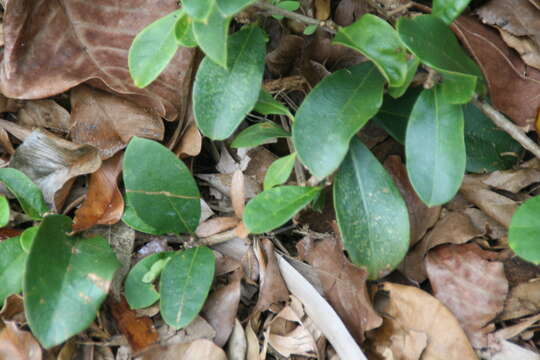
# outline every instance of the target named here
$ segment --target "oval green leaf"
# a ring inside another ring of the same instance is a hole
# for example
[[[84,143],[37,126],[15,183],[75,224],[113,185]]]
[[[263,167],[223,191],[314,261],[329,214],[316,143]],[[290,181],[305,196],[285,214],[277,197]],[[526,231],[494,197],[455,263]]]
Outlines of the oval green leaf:
[[[198,225],[201,213],[200,196],[196,183],[186,165],[164,146],[154,141],[133,136],[125,152],[123,163],[123,177],[126,190],[127,201],[133,208],[137,216],[145,223],[162,233],[192,233]]]
[[[405,147],[409,178],[416,192],[424,203],[429,206],[433,206],[443,204],[451,200],[457,192],[460,186],[464,175],[466,162],[466,155],[464,137],[464,124],[463,111],[461,105],[450,104],[437,87],[429,90],[423,90],[416,102],[411,113],[406,132]]]
[[[370,279],[377,279],[389,273],[401,262],[409,247],[409,219],[406,205],[390,176],[370,151],[362,144],[360,140],[355,138],[351,142],[351,147],[334,180],[334,204],[337,220],[344,245],[352,262],[357,265],[367,267]]]
[[[472,0],[434,0],[433,3],[432,14],[443,20],[446,24],[450,25],[461,13],[468,5]]]
[[[407,51],[393,27],[383,19],[371,14],[365,14],[357,21],[349,26],[340,28],[336,34],[333,42],[344,45],[360,52],[370,59],[379,69],[388,82],[391,87],[399,87],[403,85],[407,79],[408,67]]]
[[[193,32],[193,22],[191,18],[184,11],[179,17],[176,23],[175,28],[175,35],[178,45],[186,47],[196,47],[197,45]]]
[[[206,55],[210,59],[221,67],[226,68],[228,67],[228,36],[229,26],[232,18],[223,15],[219,10],[216,3],[213,4],[210,8],[210,12],[207,21],[194,21],[192,25],[194,38],[201,49]]]
[[[292,132],[293,141],[299,158],[317,178],[323,178],[329,175],[339,167],[348,150],[350,140],[380,108],[382,101],[384,79],[374,65],[370,61],[350,68],[338,71],[324,78],[309,94],[298,109]]]
[[[235,139],[231,145],[231,147],[235,148],[250,147],[255,147],[265,143],[270,140],[277,138],[287,137],[291,136],[284,129],[273,122],[269,121],[265,121],[251,126],[243,130]]]
[[[281,103],[273,98],[271,94],[261,88],[257,102],[255,105],[253,110],[261,114],[266,115],[276,114],[277,115],[283,115],[287,116],[291,119],[293,119],[293,116],[287,108]]]
[[[0,181],[7,187],[9,191],[15,195],[25,213],[33,219],[38,220],[42,219],[43,215],[49,210],[45,202],[41,191],[25,174],[18,170],[9,168],[2,168],[0,171]]]
[[[25,230],[20,236],[20,243],[23,250],[27,253],[29,253],[35,237],[39,229],[39,226],[35,226],[25,229]]]
[[[277,228],[288,221],[299,211],[311,202],[317,195],[321,189],[317,187],[281,186],[264,191],[248,202],[244,210],[243,221],[250,233],[257,234],[267,232]]]
[[[27,255],[21,247],[19,237],[13,237],[0,242],[0,308],[6,299],[10,295],[18,293],[22,291],[25,266]]]
[[[124,292],[128,303],[132,309],[139,309],[151,306],[153,304],[161,297],[152,283],[148,283],[143,281],[144,276],[148,273],[154,264],[160,260],[169,259],[175,252],[161,252],[148,256],[141,260],[131,269],[126,278],[124,285]]]
[[[1,195],[0,198],[0,227],[4,227],[9,224],[10,212],[9,202],[5,196]]]
[[[36,236],[26,263],[26,272],[24,278],[24,303],[26,315],[32,332],[46,349],[57,345],[85,329],[92,323],[101,304],[107,295],[114,274],[120,265],[107,241],[100,237],[91,238],[71,237],[65,234],[71,231],[71,218],[61,215],[51,215],[44,219]]]
[[[178,47],[175,34],[175,25],[177,20],[181,14],[181,10],[177,10],[154,22],[143,29],[134,39],[129,50],[128,61],[129,71],[135,85],[140,88],[144,88],[157,78],[166,67],[174,56]]]
[[[229,37],[229,56],[227,70],[207,58],[203,60],[197,72],[193,92],[193,104],[196,121],[199,128],[204,135],[215,140],[221,140],[229,137],[252,109],[257,101],[261,86],[264,67],[265,45],[265,34],[259,27],[249,26]]]
[[[540,214],[540,196],[536,196],[527,200],[517,209],[512,218],[508,234],[508,242],[511,249],[520,257],[537,265],[540,264],[540,227],[538,221]]]
[[[198,315],[207,297],[214,278],[215,266],[215,258],[212,251],[206,247],[197,247],[181,251],[176,252],[163,270],[160,281],[160,292],[161,296],[160,307],[161,315],[166,322],[171,326],[177,329],[185,327]]]
[[[219,9],[223,15],[228,16],[232,16],[234,15],[246,7],[254,3],[257,0],[216,0]]]
[[[205,22],[209,20],[208,19],[211,10],[216,0],[182,0],[182,6],[183,8],[189,16],[196,20]]]
[[[296,155],[297,154],[293,153],[289,155],[276,160],[270,165],[266,173],[264,180],[264,190],[268,190],[278,185],[285,183],[289,178],[293,170],[296,159]]]
[[[407,67],[407,75],[405,81],[402,86],[392,87],[390,86],[388,89],[388,94],[394,98],[398,98],[404,95],[408,89],[412,82],[417,71],[420,61],[416,56],[414,56],[408,60]]]
[[[139,217],[134,209],[128,202],[126,197],[125,202],[125,210],[123,215],[122,220],[125,224],[134,229],[141,232],[160,236],[161,232],[153,227],[147,224]]]

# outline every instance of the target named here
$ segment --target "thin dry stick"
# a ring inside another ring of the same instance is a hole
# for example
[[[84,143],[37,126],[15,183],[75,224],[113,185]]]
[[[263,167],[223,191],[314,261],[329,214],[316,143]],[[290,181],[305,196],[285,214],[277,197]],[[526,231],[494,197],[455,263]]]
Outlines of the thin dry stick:
[[[473,103],[500,128],[507,133],[524,147],[538,158],[540,158],[540,148],[535,142],[530,139],[522,129],[517,126],[502,114],[485,101],[482,101],[477,98],[473,98]]]

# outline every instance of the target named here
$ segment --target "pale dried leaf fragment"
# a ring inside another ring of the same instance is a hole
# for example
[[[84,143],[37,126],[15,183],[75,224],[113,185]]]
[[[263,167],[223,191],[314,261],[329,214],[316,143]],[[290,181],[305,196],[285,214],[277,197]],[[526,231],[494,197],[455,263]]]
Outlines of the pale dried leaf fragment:
[[[235,318],[235,324],[227,345],[227,352],[228,360],[246,360],[247,350],[248,345],[245,332],[239,320]]]
[[[197,316],[185,329],[177,330],[165,324],[157,329],[160,337],[160,345],[172,345],[186,343],[200,339],[206,339],[211,340],[216,336],[216,332],[206,320],[200,316]]]
[[[516,50],[520,55],[523,61],[528,65],[535,68],[540,70],[540,49],[539,45],[529,38],[524,38],[515,36],[501,29],[499,29],[502,38],[506,44]]]
[[[194,359],[217,360],[227,360],[227,358],[224,351],[211,341],[204,339],[198,339],[191,342],[159,347],[153,349],[142,356],[142,360],[190,360]]]
[[[515,193],[532,184],[540,181],[540,169],[536,167],[531,167],[527,168],[522,168],[514,170],[503,170],[495,171],[484,176],[478,177],[484,184],[495,188]]]
[[[244,178],[244,174],[241,170],[237,170],[233,173],[231,187],[231,192],[230,196],[233,208],[236,216],[241,219],[242,218],[245,202]]]
[[[372,350],[385,360],[391,360],[395,359],[406,360],[419,360],[428,343],[428,338],[425,333],[411,329],[406,329],[402,327],[396,328],[399,324],[386,321],[382,328],[378,329],[371,341]]]
[[[512,288],[506,300],[503,313],[500,316],[501,320],[508,320],[534,314],[540,311],[540,281],[536,280],[519,284]]]
[[[0,332],[0,359],[11,360],[42,360],[42,351],[39,344],[30,332],[22,331],[18,329],[15,322],[7,321],[4,328]]]
[[[233,228],[239,224],[240,220],[236,217],[216,217],[199,224],[195,232],[198,237],[202,238],[217,234],[222,232]]]
[[[56,101],[48,99],[42,100],[24,101],[24,106],[18,111],[17,120],[20,125],[32,128],[37,127],[41,127],[66,133],[69,132],[72,125],[72,121],[69,112],[57,103]]]
[[[201,152],[202,146],[202,136],[195,123],[191,123],[184,132],[181,137],[180,141],[176,147],[174,151],[176,155],[183,159],[189,157],[193,157],[197,156]]]

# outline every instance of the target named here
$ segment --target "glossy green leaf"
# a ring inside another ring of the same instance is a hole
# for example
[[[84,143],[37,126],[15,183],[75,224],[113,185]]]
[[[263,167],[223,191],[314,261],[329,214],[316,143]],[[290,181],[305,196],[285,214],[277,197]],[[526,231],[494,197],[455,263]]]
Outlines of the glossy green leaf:
[[[146,257],[141,260],[131,269],[126,278],[124,285],[124,292],[128,303],[132,309],[139,309],[151,306],[161,297],[152,283],[144,282],[143,279],[155,263],[161,260],[170,259],[174,252],[161,252]]]
[[[540,264],[540,226],[538,220],[540,213],[540,196],[536,196],[527,200],[517,209],[512,218],[508,234],[508,242],[511,249],[520,257],[537,265]]]
[[[390,176],[370,151],[362,144],[360,140],[355,138],[351,142],[351,147],[334,180],[334,205],[336,216],[344,246],[352,262],[357,265],[367,267],[370,279],[377,279],[387,274],[401,262],[409,247],[409,219],[406,205]]]
[[[206,299],[213,281],[215,269],[215,258],[212,251],[206,247],[196,247],[181,251],[176,252],[166,266],[162,273],[160,281],[160,290],[161,298],[160,305],[161,315],[166,322],[171,326],[178,329],[187,326],[199,313]]]
[[[20,237],[13,237],[0,242],[0,308],[9,295],[19,293],[22,291],[25,266],[27,255],[23,250],[20,244]]]
[[[365,14],[357,21],[349,26],[340,28],[336,34],[333,42],[344,45],[360,52],[374,62],[388,82],[390,86],[395,87],[401,86],[406,82],[408,71],[407,56],[407,52],[397,33],[389,23],[377,16],[370,14]]]
[[[267,115],[275,114],[278,115],[285,115],[292,119],[293,119],[293,116],[287,108],[281,103],[273,98],[268,92],[261,88],[257,102],[255,105],[253,110],[259,112],[260,114]]]
[[[123,215],[122,220],[125,224],[134,229],[141,232],[155,235],[159,235],[163,233],[162,232],[151,226],[147,224],[139,217],[134,209],[128,202],[126,197],[125,201],[126,207],[125,205],[125,210]]]
[[[368,120],[376,114],[382,103],[384,79],[374,65],[370,62],[366,62],[348,69],[340,70],[324,78],[309,94],[301,105],[296,114],[292,132],[293,141],[299,158],[317,178],[324,178],[336,170],[348,151],[350,139],[365,125]]]
[[[462,12],[468,5],[472,0],[434,0],[433,5],[432,14],[438,17],[442,20],[448,25],[452,23]]]
[[[0,227],[4,227],[9,224],[10,215],[10,211],[9,202],[5,196],[1,195],[0,196]]]
[[[287,222],[299,211],[311,202],[316,196],[321,189],[317,187],[281,186],[264,191],[248,202],[244,210],[243,219],[245,225],[250,233],[257,234],[267,232],[275,229]]]
[[[288,137],[291,135],[284,130],[284,129],[273,122],[269,121],[265,121],[251,126],[243,130],[235,139],[231,145],[231,147],[235,148],[250,147],[255,147],[265,143],[270,140],[277,138]]]
[[[2,168],[0,171],[0,181],[7,187],[9,191],[15,195],[25,213],[33,219],[38,221],[49,210],[45,202],[41,191],[25,174],[18,170],[10,168]]]
[[[23,250],[27,253],[29,253],[35,237],[39,229],[39,226],[35,226],[25,229],[25,230],[20,236],[20,244]]]
[[[457,192],[461,184],[465,171],[466,157],[464,137],[464,126],[463,111],[460,105],[450,104],[442,93],[438,86],[429,90],[423,90],[416,102],[411,113],[407,128],[405,145],[407,164],[407,171],[411,182],[416,192],[425,204],[432,206],[443,204],[451,200]]]
[[[192,18],[188,16],[186,12],[182,12],[176,22],[175,27],[175,37],[178,45],[186,47],[196,47],[197,43],[193,33],[193,23]]]
[[[289,155],[276,160],[269,166],[264,179],[264,190],[267,190],[284,183],[288,180],[293,170],[297,154],[293,153]]]
[[[101,304],[107,295],[114,274],[120,265],[107,241],[100,237],[91,238],[71,237],[67,235],[71,230],[71,218],[61,215],[51,215],[44,219],[36,236],[26,263],[26,272],[24,278],[24,303],[27,319],[33,334],[46,349],[57,345],[87,328],[94,320]]]
[[[476,107],[472,104],[468,104],[464,106],[465,132],[465,140],[467,156],[466,169],[470,172],[482,173],[508,169],[513,167],[519,160],[524,148],[505,132],[499,128]]]
[[[192,233],[198,225],[201,213],[200,196],[197,186],[187,166],[165,147],[154,141],[133,136],[125,152],[123,163],[123,177],[126,190],[127,201],[133,208],[137,216],[145,223],[162,233]]]
[[[303,32],[305,36],[306,35],[311,35],[315,33],[317,29],[317,25],[310,25],[306,27]]]
[[[176,22],[181,13],[181,10],[177,10],[154,22],[143,29],[134,39],[129,50],[128,61],[129,71],[136,87],[144,88],[157,78],[166,67],[176,53],[178,47],[174,30]]]
[[[400,38],[410,50],[424,63],[441,73],[443,80],[441,90],[449,103],[462,104],[469,102],[477,89],[481,87],[479,79],[483,79],[481,71],[473,60],[467,56],[452,32],[442,20],[432,15],[422,15],[411,19],[403,17],[399,19],[397,27]]]
[[[203,21],[204,22],[209,21],[210,12],[215,3],[215,0],[182,0],[182,7],[190,17],[199,21]]]
[[[219,9],[223,15],[228,16],[232,16],[234,15],[246,7],[254,3],[257,0],[216,0]]]
[[[390,86],[388,89],[388,94],[394,98],[398,98],[404,95],[408,89],[412,82],[417,71],[420,61],[415,55],[412,58],[408,60],[407,67],[407,73],[405,81],[402,86],[392,87]]]
[[[256,26],[248,26],[230,37],[228,46],[229,50],[228,66],[226,70],[206,57],[199,67],[194,84],[193,95],[193,104],[196,121],[199,128],[204,135],[215,140],[221,140],[229,137],[252,109],[257,101],[262,82],[264,67],[265,45],[265,36],[263,30]]]
[[[226,68],[228,63],[228,36],[229,26],[232,18],[223,15],[219,10],[216,3],[211,6],[211,10],[208,18],[206,22],[198,21],[194,21],[192,26],[194,38],[201,49],[206,55],[210,59],[221,67]]]
[[[279,7],[285,10],[294,12],[300,8],[300,2],[298,1],[281,1],[276,5]],[[282,20],[284,17],[281,15],[272,15],[272,17],[278,20]]]
[[[142,280],[145,283],[151,283],[155,281],[159,276],[166,265],[169,262],[170,258],[166,258],[168,259],[161,259],[155,262],[148,271],[143,277]]]

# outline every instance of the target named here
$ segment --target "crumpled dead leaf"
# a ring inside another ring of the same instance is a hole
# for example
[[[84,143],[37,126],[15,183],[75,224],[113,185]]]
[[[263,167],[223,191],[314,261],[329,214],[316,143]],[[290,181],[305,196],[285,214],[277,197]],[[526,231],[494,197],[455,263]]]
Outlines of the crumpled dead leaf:
[[[422,354],[427,345],[428,338],[426,334],[413,329],[399,328],[394,328],[400,324],[386,321],[383,325],[383,327],[378,329],[371,341],[371,350],[384,360],[392,360],[396,359],[405,360],[417,360],[421,359]]]
[[[91,81],[92,85],[117,93],[158,114],[172,120],[183,114],[190,86],[195,49],[181,48],[160,77],[145,89],[136,88],[129,75],[127,64],[128,49],[134,37],[147,25],[177,8],[177,0],[154,1],[150,0],[138,0],[129,4],[111,2],[107,0],[96,0],[91,2],[72,0],[51,1],[17,0],[7,0],[3,17],[3,26],[5,43],[3,60],[0,69],[0,90],[6,97],[31,99],[42,98],[61,93],[86,81]]]
[[[73,142],[80,144],[89,144],[98,149],[102,159],[107,159],[113,156],[120,150],[126,147],[128,142],[133,136],[137,136],[157,140],[162,140],[164,133],[164,125],[160,117],[154,113],[150,113],[143,108],[132,102],[115,95],[81,85],[71,90],[71,101],[73,126],[70,132]]]
[[[227,358],[224,351],[211,341],[206,339],[198,339],[191,342],[159,347],[153,349],[142,356],[142,360],[191,360],[195,359],[216,360],[227,360]]]
[[[300,258],[312,265],[319,278],[325,297],[339,315],[351,333],[360,344],[364,341],[364,332],[368,331],[381,326],[382,320],[373,309],[366,289],[367,271],[352,264],[344,255],[341,243],[329,236],[321,240],[317,240],[307,237],[297,244]]]
[[[283,76],[288,75],[298,59],[302,56],[304,44],[304,40],[302,37],[295,35],[286,35],[281,38],[278,47],[267,54],[265,60],[267,66],[270,72],[276,75]]]
[[[216,217],[208,220],[199,224],[195,232],[196,235],[200,238],[211,236],[233,228],[240,222],[240,219],[236,217]]]
[[[56,210],[61,208],[68,192],[63,187],[76,177],[82,175],[95,172],[101,167],[101,161],[97,149],[87,145],[78,145],[53,135],[47,131],[38,129],[33,131],[16,150],[9,165],[23,172],[42,190],[45,201]]]
[[[187,327],[177,330],[167,325],[163,325],[157,329],[160,336],[160,345],[171,345],[187,343],[200,339],[212,340],[216,336],[216,332],[206,320],[200,316],[197,316]]]
[[[512,288],[506,300],[503,313],[499,316],[501,320],[508,320],[517,318],[537,313],[540,311],[540,281],[536,280],[519,284]]]
[[[234,327],[227,344],[227,352],[228,360],[246,360],[248,346],[245,332],[239,320],[235,319]]]
[[[20,125],[32,128],[35,127],[41,127],[65,133],[69,132],[72,125],[72,121],[69,112],[61,106],[56,101],[49,99],[25,101],[23,107],[18,112],[17,117],[17,121]]]
[[[5,322],[5,327],[0,332],[0,359],[5,360],[42,360],[42,352],[41,347],[30,332],[19,330],[14,322],[9,322]]]

